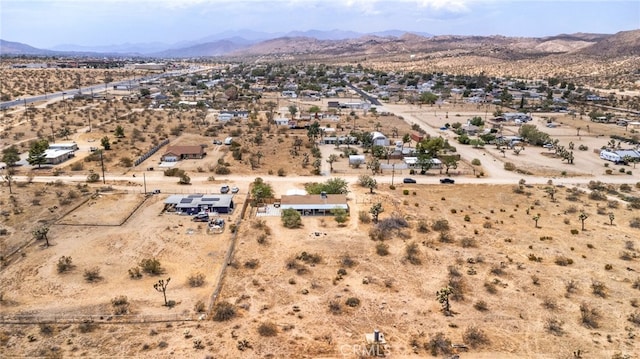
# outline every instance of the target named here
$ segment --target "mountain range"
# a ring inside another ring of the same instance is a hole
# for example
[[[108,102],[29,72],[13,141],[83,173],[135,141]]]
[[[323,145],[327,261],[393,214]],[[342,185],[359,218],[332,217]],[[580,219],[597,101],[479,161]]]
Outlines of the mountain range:
[[[58,45],[49,49],[39,49],[22,43],[0,40],[0,55],[74,56],[132,56],[162,58],[185,58],[219,56],[250,57],[269,55],[324,56],[372,56],[443,52],[450,53],[473,53],[512,58],[535,56],[541,54],[578,53],[583,55],[611,57],[616,56],[633,56],[640,55],[640,30],[624,31],[614,34],[601,34],[579,33],[537,38],[529,37],[479,36],[464,36],[452,35],[436,36],[426,33],[410,33],[399,30],[392,30],[367,34],[349,31],[336,30],[326,31],[314,30],[283,33],[268,33],[249,30],[224,32],[194,40],[171,44],[157,43],[122,44],[103,46],[82,46],[70,44]]]

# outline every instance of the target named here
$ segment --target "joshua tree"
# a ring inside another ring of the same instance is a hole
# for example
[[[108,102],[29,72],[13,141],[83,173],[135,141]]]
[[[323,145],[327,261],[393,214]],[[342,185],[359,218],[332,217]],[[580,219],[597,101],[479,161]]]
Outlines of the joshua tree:
[[[540,214],[539,213],[532,217],[533,221],[534,219],[535,224],[535,228],[538,228],[538,222],[540,218]]]
[[[378,220],[379,214],[383,212],[384,210],[383,206],[382,208],[382,203],[378,202],[371,207],[369,212],[371,213],[373,222],[378,224]]]
[[[331,154],[326,161],[326,162],[330,164],[330,170],[332,173],[333,169],[333,163],[337,161],[338,160],[338,156],[334,154]]]
[[[589,216],[584,212],[581,212],[578,218],[581,222],[582,226],[582,231],[586,230],[585,229],[585,224],[584,224],[586,220]]]
[[[611,227],[613,224],[613,222],[615,218],[615,216],[613,212],[610,212],[608,215],[610,222]]]
[[[556,191],[555,187],[547,187],[546,189],[547,195],[548,193],[550,197],[552,202],[556,201],[555,200],[554,196],[556,192]]]
[[[441,305],[442,305],[442,309],[443,313],[447,316],[451,316],[449,297],[452,293],[452,291],[451,287],[447,286],[448,287],[443,288],[436,292],[436,298]]]
[[[154,284],[154,290],[155,288],[158,292],[162,292],[164,297],[164,305],[168,307],[168,303],[166,295],[166,290],[168,285],[170,281],[170,278],[167,278],[166,281],[161,279],[157,282],[159,283]]]
[[[49,230],[49,227],[45,226],[40,226],[32,231],[32,233],[33,237],[37,240],[45,240],[45,243],[46,247],[49,247],[49,243],[47,235]]]

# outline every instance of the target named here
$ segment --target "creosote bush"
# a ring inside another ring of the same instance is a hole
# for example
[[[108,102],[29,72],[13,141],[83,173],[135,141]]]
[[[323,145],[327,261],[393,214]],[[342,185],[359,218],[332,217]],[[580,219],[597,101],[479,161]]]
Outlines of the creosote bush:
[[[267,337],[272,337],[277,335],[278,331],[277,325],[275,323],[271,322],[266,322],[259,325],[257,330],[260,336]]]
[[[191,287],[199,287],[203,285],[205,280],[205,275],[202,273],[198,272],[198,273],[191,274],[188,278],[188,282]]]
[[[164,273],[164,269],[162,267],[160,261],[155,258],[146,258],[141,261],[139,265],[140,267],[145,273],[153,275],[159,275]]]
[[[236,315],[236,309],[234,305],[225,301],[223,301],[216,304],[213,310],[214,315],[213,316],[213,320],[221,322],[226,321],[233,319]]]
[[[473,326],[469,326],[465,331],[462,337],[465,343],[471,347],[471,348],[475,348],[483,346],[489,344],[489,340],[486,334],[480,328]]]

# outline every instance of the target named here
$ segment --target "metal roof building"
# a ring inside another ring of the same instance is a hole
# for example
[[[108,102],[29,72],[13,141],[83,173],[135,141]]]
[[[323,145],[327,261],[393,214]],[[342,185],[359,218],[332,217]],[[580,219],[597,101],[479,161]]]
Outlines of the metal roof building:
[[[176,212],[193,215],[199,212],[213,212],[229,214],[233,212],[235,205],[233,201],[233,195],[221,194],[213,195],[192,194],[188,195],[171,195],[164,201],[166,209],[175,209]]]
[[[347,202],[346,194],[322,194],[318,195],[282,195],[280,209],[294,209],[304,215],[326,215],[331,214],[331,210],[338,208],[345,209],[348,213],[349,209]]]

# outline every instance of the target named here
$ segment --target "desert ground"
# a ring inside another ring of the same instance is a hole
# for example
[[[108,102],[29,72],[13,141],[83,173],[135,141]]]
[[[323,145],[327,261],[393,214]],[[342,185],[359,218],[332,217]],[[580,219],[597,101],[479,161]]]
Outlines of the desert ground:
[[[1,357],[87,357],[356,358],[366,356],[365,335],[378,328],[388,343],[380,352],[390,357],[518,358],[639,358],[640,278],[638,262],[640,215],[629,197],[640,197],[639,176],[632,166],[606,166],[592,150],[605,146],[611,133],[623,134],[624,129],[558,114],[534,114],[534,123],[564,144],[587,145],[588,151],[577,151],[574,166],[552,157],[548,149],[528,147],[518,154],[488,146],[478,149],[458,144],[452,132],[438,130],[442,125],[494,112],[474,105],[446,103],[438,107],[385,104],[392,117],[360,113],[341,115],[340,127],[370,131],[377,127],[387,134],[397,127],[400,138],[416,123],[432,136],[445,136],[463,158],[458,168],[449,173],[456,185],[438,184],[444,170],[431,169],[426,176],[399,172],[375,175],[379,185],[374,194],[356,184],[358,176],[372,171],[349,167],[344,157],[336,162],[331,176],[326,157],[343,152],[332,145],[320,145],[323,176],[312,176],[312,166],[302,166],[304,154],[312,154],[305,130],[270,128],[263,114],[246,122],[215,123],[199,111],[150,110],[145,102],[67,100],[4,113],[2,146],[16,144],[26,150],[28,141],[67,126],[80,149],[73,161],[41,169],[20,166],[12,189],[2,183],[2,240],[0,353]],[[253,179],[262,176],[278,195],[333,176],[349,181],[350,219],[340,226],[332,217],[303,217],[301,229],[286,229],[279,216],[258,216],[250,206],[242,219],[242,208]],[[217,193],[221,184],[240,186],[235,213],[222,216],[228,224],[223,234],[213,234],[187,216],[164,212],[163,200],[171,193]],[[206,144],[205,159],[183,161],[176,165],[191,177],[191,185],[178,185],[178,178],[163,176],[159,151],[136,168],[127,164],[167,137],[174,144]],[[107,134],[113,149],[105,151],[106,183],[86,183],[87,173],[100,170],[98,159],[89,151]],[[452,287],[450,313],[443,313],[435,292]],[[212,144],[229,136],[236,138],[243,156],[235,158],[227,146]],[[46,224],[49,246],[33,237],[32,231]],[[376,225],[368,214],[375,202],[384,208]],[[156,259],[162,268],[148,273],[141,268],[144,261]],[[168,279],[167,306],[155,285]],[[289,153],[297,136],[305,141],[297,157]],[[295,102],[299,107],[326,106],[327,99],[317,102]],[[231,174],[217,174],[216,168],[227,163]],[[402,177],[416,178],[418,184],[401,184]],[[124,128],[124,138],[113,136],[118,125]],[[543,127],[550,116],[560,127]],[[513,162],[518,170],[506,171],[503,164]],[[517,127],[506,127],[504,134],[517,134]],[[156,188],[162,193],[148,196],[143,193]],[[260,132],[264,142],[254,140]]]

